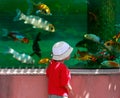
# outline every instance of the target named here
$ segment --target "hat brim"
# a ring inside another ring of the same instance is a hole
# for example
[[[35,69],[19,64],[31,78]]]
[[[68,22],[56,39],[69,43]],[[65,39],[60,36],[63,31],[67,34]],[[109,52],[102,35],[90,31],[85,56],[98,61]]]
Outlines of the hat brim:
[[[73,48],[71,46],[64,54],[58,55],[53,55],[52,59],[57,60],[62,60],[66,58],[70,55],[73,50]]]

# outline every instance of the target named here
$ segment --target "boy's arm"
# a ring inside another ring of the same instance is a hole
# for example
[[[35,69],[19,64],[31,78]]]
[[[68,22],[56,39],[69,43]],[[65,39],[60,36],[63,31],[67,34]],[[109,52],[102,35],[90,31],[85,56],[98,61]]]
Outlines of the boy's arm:
[[[70,83],[69,83],[64,87],[67,89],[68,93],[72,94],[73,95],[72,85],[71,87]]]

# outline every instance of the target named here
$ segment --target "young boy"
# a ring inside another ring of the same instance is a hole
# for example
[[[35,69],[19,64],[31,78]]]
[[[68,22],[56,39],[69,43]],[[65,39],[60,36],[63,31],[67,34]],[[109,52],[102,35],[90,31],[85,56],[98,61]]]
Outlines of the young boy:
[[[64,61],[69,59],[70,57],[71,52],[72,54],[73,49],[69,44],[63,41],[62,41],[55,43],[52,48],[52,60],[51,60],[49,65],[47,69],[46,70],[46,75],[48,78],[48,90],[49,98],[68,98],[68,94],[71,93],[72,93],[72,88],[70,84],[71,75],[69,70],[65,64],[64,65]]]

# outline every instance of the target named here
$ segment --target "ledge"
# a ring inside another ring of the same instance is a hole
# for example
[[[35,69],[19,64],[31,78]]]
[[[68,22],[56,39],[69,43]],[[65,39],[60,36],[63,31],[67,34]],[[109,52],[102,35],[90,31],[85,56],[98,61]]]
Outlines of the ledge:
[[[75,75],[80,74],[86,74],[90,75],[90,74],[94,75],[107,74],[120,74],[120,69],[71,69],[71,73],[73,74],[77,74]]]
[[[81,75],[79,74],[83,75],[81,74],[85,75],[83,74],[88,75],[94,75],[109,74],[120,74],[120,69],[70,69],[71,73],[71,74],[76,75]],[[0,69],[0,75],[44,75],[45,73],[45,69]]]

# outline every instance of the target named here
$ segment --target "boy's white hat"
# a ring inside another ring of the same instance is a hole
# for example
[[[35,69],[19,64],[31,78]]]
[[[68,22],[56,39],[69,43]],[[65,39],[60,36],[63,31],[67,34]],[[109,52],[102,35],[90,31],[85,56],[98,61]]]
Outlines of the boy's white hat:
[[[63,41],[62,41],[55,43],[52,48],[52,51],[53,55],[52,56],[54,57],[51,57],[55,60],[62,60],[66,58],[70,55],[73,50],[73,48],[67,43]]]

